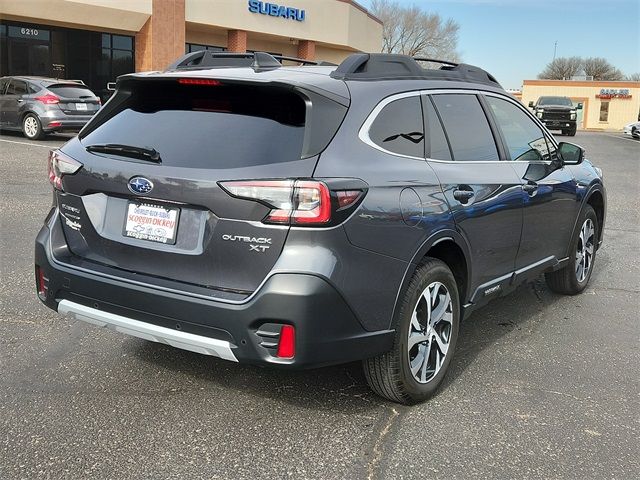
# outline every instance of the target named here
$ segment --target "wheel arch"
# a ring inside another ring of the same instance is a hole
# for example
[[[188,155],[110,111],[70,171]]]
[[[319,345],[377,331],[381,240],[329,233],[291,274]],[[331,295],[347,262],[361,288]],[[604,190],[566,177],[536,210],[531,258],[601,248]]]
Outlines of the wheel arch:
[[[26,110],[22,112],[21,113],[19,119],[20,117],[20,128],[22,128],[24,120],[25,117],[30,114],[34,115],[37,118],[41,125],[42,125],[42,121],[40,116],[36,111],[29,109],[31,110]]]
[[[457,283],[461,308],[467,301],[470,295],[471,263],[470,249],[464,238],[457,232],[453,230],[444,230],[436,233],[427,238],[416,252],[408,265],[397,294],[394,306],[392,322],[390,328],[394,326],[399,309],[400,302],[416,269],[426,257],[436,258],[444,262],[451,270]]]
[[[599,247],[602,241],[603,237],[605,214],[605,198],[603,192],[598,188],[594,188],[588,195],[585,202],[585,205],[590,205],[595,211],[598,222],[598,240],[597,247]]]

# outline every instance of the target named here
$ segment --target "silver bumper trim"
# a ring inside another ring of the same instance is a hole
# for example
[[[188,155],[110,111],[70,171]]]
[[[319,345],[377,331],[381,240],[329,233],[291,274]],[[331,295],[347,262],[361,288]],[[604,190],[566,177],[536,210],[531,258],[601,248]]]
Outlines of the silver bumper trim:
[[[108,328],[125,334],[148,340],[166,344],[174,347],[199,353],[218,357],[227,360],[236,362],[238,361],[233,352],[229,342],[162,327],[92,308],[66,300],[61,300],[58,305],[58,313],[95,325]]]

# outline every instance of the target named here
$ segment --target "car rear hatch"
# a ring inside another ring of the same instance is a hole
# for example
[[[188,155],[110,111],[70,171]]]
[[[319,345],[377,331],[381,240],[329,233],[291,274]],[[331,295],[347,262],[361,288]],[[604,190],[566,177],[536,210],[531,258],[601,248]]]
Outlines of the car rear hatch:
[[[87,88],[77,84],[69,83],[60,83],[46,86],[48,90],[59,99],[57,105],[65,114],[73,116],[76,115],[94,115],[100,108],[100,100],[94,95],[92,91]]]
[[[79,138],[68,143],[60,153],[83,165],[74,173],[55,180],[61,221],[69,250],[75,257],[102,266],[144,276],[146,281],[178,281],[183,289],[204,288],[214,296],[221,292],[241,298],[256,290],[277,261],[286,239],[290,221],[264,221],[274,211],[269,199],[257,201],[246,200],[256,188],[269,190],[269,179],[286,179],[293,186],[297,179],[311,177],[319,154],[334,135],[346,112],[346,107],[315,93],[283,84],[254,84],[192,78],[156,78],[148,80],[134,78],[119,82],[118,91],[81,133]],[[260,178],[263,185],[244,187],[241,181],[225,187],[225,182]],[[313,119],[319,105],[324,127]],[[307,127],[312,121],[318,126],[313,132]],[[283,191],[277,189],[266,195],[278,195]]]

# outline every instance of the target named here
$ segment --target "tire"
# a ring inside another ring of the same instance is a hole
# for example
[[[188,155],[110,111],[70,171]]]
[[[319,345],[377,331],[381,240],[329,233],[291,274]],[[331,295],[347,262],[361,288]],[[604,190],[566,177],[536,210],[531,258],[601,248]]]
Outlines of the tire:
[[[567,136],[568,134],[566,130],[562,130],[561,133],[562,135]]]
[[[569,295],[575,295],[581,293],[586,287],[591,276],[596,255],[596,246],[599,235],[599,227],[596,213],[590,205],[586,205],[580,215],[577,228],[569,247],[569,262],[565,267],[559,270],[545,274],[546,283],[551,290],[557,293]],[[586,243],[581,239],[587,236]],[[591,226],[589,230],[589,221]]]
[[[569,136],[573,136],[572,137],[576,135],[577,131],[577,129],[574,129],[569,132]]]
[[[460,301],[456,282],[451,271],[445,263],[437,259],[427,257],[414,274],[400,305],[395,332],[393,349],[379,356],[363,361],[363,369],[368,383],[374,392],[391,401],[408,405],[424,401],[433,395],[444,378],[455,350],[458,335],[460,319]],[[428,322],[427,296],[433,311]],[[409,349],[410,339],[414,346]],[[412,362],[415,369],[412,373]],[[440,356],[444,352],[444,359]]]
[[[29,139],[36,140],[42,139],[45,135],[45,134],[42,128],[42,124],[36,114],[26,114],[22,121],[22,130],[25,137]]]
[[[633,128],[631,134],[632,138],[636,139],[640,139],[640,132],[635,128]]]

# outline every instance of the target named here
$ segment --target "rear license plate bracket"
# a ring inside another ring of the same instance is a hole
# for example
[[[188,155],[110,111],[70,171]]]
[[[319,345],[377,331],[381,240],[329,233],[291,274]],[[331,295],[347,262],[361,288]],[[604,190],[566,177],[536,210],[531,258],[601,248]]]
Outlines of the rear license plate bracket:
[[[151,203],[144,202],[128,201],[124,222],[123,233],[125,237],[138,239],[162,244],[173,245],[176,243],[180,209],[175,207],[169,207]]]

